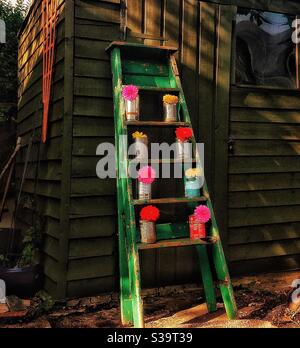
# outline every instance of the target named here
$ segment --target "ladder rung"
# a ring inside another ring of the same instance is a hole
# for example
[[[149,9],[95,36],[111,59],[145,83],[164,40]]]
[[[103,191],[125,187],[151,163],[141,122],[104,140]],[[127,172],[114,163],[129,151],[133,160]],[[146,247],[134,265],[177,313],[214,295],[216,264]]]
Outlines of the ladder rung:
[[[162,198],[158,199],[140,200],[133,200],[133,204],[136,205],[156,204],[174,204],[200,202],[206,202],[208,198],[204,197],[197,197],[195,198],[190,198],[192,199],[186,198]]]
[[[179,93],[180,91],[180,89],[178,88],[164,88],[152,86],[137,86],[140,91],[151,91],[156,92],[173,93],[171,92]]]
[[[139,250],[157,249],[160,248],[177,247],[181,247],[197,245],[209,245],[213,244],[217,242],[216,238],[210,237],[212,238],[208,238],[196,240],[192,240],[188,238],[178,239],[166,240],[162,240],[156,243],[150,244],[142,243],[138,243],[137,245]]]
[[[137,126],[141,127],[145,126],[170,127],[180,127],[191,126],[190,123],[186,122],[174,122],[156,121],[126,121],[126,125],[129,126]]]
[[[192,163],[196,163],[196,159],[185,159],[184,161],[180,159],[129,159],[130,162],[129,165],[138,163],[145,164],[181,164]]]

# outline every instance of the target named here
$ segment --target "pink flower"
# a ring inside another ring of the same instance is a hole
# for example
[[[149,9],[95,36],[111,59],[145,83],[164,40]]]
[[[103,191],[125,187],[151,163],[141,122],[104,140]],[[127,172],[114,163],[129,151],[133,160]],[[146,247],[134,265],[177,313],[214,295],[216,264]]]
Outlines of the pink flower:
[[[137,87],[134,85],[128,85],[123,88],[122,95],[123,96],[125,100],[129,100],[131,101],[135,100],[138,96],[139,91]]]
[[[145,184],[149,185],[153,183],[156,177],[156,173],[154,169],[150,166],[145,166],[141,168],[138,173],[138,178],[139,182],[141,182]]]
[[[194,214],[197,220],[201,223],[205,223],[209,221],[211,217],[211,215],[210,211],[208,207],[204,205],[200,205],[202,206],[199,206],[195,209]]]

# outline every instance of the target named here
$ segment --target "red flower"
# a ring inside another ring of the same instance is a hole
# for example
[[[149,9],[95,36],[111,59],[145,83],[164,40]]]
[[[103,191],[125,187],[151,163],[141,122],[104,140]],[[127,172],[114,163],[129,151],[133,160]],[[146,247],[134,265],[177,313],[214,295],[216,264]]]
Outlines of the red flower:
[[[155,222],[159,219],[160,214],[159,209],[154,206],[150,206],[152,205],[145,207],[141,210],[140,215],[140,217],[142,221]]]
[[[181,142],[183,142],[189,140],[193,135],[192,129],[188,127],[180,127],[175,130],[176,135],[176,138]]]

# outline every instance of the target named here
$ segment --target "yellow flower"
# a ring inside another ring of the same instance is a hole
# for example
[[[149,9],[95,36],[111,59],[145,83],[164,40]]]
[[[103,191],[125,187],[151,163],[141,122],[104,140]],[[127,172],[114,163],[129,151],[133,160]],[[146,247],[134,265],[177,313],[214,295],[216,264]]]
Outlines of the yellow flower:
[[[147,138],[147,135],[141,132],[136,131],[136,132],[132,134],[133,139]]]
[[[203,173],[202,169],[198,168],[191,168],[187,170],[186,169],[185,176],[188,178],[199,177],[203,175]]]
[[[177,104],[178,102],[178,97],[174,95],[165,95],[163,98],[163,102],[166,104]]]

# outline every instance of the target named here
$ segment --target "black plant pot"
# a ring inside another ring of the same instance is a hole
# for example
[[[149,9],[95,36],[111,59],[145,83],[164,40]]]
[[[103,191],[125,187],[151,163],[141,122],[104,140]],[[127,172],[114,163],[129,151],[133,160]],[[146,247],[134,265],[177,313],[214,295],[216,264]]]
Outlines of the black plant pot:
[[[31,266],[20,268],[14,267],[16,268],[10,268],[0,267],[0,279],[4,280],[6,284],[6,289],[7,295],[15,295],[21,298],[26,298],[34,296],[36,292],[40,290],[42,285],[42,275],[41,268],[38,264],[37,266]]]

